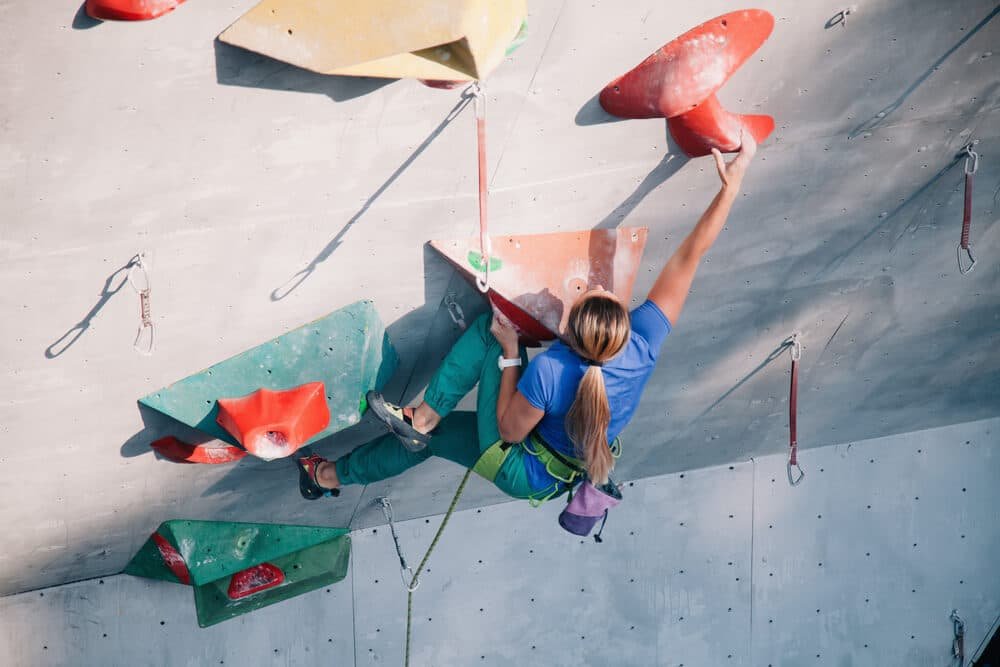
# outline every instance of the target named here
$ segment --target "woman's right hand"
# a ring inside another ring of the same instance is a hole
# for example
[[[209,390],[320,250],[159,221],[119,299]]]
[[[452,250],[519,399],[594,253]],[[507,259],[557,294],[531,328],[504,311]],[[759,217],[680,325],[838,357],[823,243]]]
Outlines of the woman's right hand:
[[[737,156],[727,164],[724,160],[720,151],[715,148],[710,149],[715,159],[720,179],[725,187],[739,188],[741,184],[746,171],[756,152],[757,148],[756,140],[749,131],[743,130],[741,134],[741,145]]]
[[[508,318],[495,307],[493,309],[493,317],[490,329],[492,333],[500,345],[505,358],[515,358],[519,355],[518,337],[518,333]]]

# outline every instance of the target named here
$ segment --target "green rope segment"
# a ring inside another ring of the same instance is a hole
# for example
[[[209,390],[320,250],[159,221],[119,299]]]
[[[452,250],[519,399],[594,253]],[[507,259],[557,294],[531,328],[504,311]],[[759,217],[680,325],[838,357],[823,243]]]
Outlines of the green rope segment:
[[[415,571],[408,588],[407,615],[406,624],[405,667],[409,667],[410,657],[413,595],[419,577],[438,542],[449,520],[455,509],[473,470],[469,469],[463,478],[435,535],[423,558]]]

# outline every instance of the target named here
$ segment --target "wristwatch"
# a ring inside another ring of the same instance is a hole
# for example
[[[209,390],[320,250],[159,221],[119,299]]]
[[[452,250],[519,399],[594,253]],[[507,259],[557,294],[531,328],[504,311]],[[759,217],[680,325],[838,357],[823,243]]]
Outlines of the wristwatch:
[[[507,359],[503,357],[505,356],[501,355],[498,358],[498,366],[501,371],[509,367],[517,367],[521,366],[522,362],[521,358]]]

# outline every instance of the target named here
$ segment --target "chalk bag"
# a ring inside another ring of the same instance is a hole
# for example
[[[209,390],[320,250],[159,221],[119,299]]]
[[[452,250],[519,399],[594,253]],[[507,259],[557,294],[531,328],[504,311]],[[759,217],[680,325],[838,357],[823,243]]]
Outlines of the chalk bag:
[[[576,535],[585,536],[589,535],[596,523],[601,519],[601,527],[594,538],[597,543],[603,542],[600,536],[604,528],[609,510],[618,505],[622,498],[618,485],[611,481],[599,487],[592,484],[589,480],[584,480],[571,497],[566,507],[559,515],[559,523],[565,530]]]

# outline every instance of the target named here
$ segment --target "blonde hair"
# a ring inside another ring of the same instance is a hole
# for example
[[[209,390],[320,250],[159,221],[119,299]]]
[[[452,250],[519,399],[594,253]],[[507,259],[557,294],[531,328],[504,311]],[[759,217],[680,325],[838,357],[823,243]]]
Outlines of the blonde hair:
[[[583,460],[590,480],[598,486],[607,483],[614,461],[608,442],[607,431],[611,416],[603,375],[600,364],[616,356],[627,344],[631,333],[629,315],[625,308],[617,299],[598,294],[577,302],[570,311],[567,326],[567,335],[574,350],[590,364],[578,386],[575,399],[565,419],[565,429],[576,449],[577,456]]]

